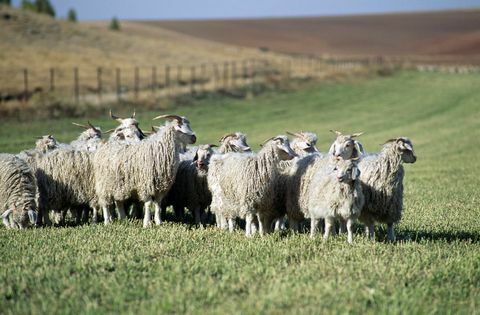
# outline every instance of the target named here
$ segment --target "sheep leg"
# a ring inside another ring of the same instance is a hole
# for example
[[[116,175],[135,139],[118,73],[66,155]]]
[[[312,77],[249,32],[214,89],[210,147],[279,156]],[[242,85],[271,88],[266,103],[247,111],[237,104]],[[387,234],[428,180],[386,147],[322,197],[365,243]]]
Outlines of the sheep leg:
[[[315,218],[311,218],[311,225],[310,236],[312,239],[315,238],[315,233],[316,235],[319,219]]]
[[[299,221],[291,219],[289,219],[289,225],[292,230],[296,233],[300,232],[299,231]]]
[[[144,205],[144,216],[143,227],[146,228],[151,226],[151,212],[150,214],[151,207],[153,202],[150,200],[148,201],[146,201]]]
[[[112,222],[112,220],[108,206],[104,206],[102,207],[103,211],[104,221],[104,225],[107,225]]]
[[[220,228],[224,230],[227,230],[225,229],[229,228],[230,222],[231,219],[231,224],[234,228],[234,220],[232,219],[231,218],[228,222],[227,220],[223,215],[219,215],[220,223]]]
[[[325,219],[325,225],[324,240],[327,240],[330,235],[330,234],[332,230],[332,227],[334,231],[334,219],[330,217],[326,218]]]
[[[388,223],[387,226],[387,230],[388,240],[391,242],[395,242],[396,239],[394,231],[394,224],[392,223]]]
[[[246,236],[249,237],[253,235],[252,233],[252,229],[253,215],[250,213],[246,215],[246,228],[245,226],[246,232]]]
[[[231,218],[229,219],[228,220],[228,228],[230,232],[233,232],[235,227],[234,222],[235,221]]]
[[[201,210],[199,206],[197,206],[194,208],[194,212],[195,220],[196,225],[202,226]]]
[[[155,202],[154,203],[155,210],[154,219],[156,225],[160,225],[162,223],[161,216],[161,198],[156,198]]]
[[[345,220],[340,220],[339,230],[339,234],[343,234],[347,232],[348,234],[348,230],[347,223]]]
[[[97,207],[93,207],[92,219],[92,223],[97,223],[98,221],[98,209]]]
[[[346,227],[348,236],[347,237],[348,243],[352,244],[353,242],[353,219],[349,218],[346,222]]]
[[[261,218],[260,214],[258,214],[256,215],[259,226],[259,232],[260,236],[263,236],[265,232],[265,229],[262,218]]]
[[[115,201],[115,205],[117,210],[118,218],[119,220],[123,220],[126,219],[126,215],[125,210],[124,203],[120,201]]]
[[[366,223],[365,229],[366,237],[371,239],[372,240],[376,239],[375,238],[374,225],[373,223],[368,223],[367,225]]]

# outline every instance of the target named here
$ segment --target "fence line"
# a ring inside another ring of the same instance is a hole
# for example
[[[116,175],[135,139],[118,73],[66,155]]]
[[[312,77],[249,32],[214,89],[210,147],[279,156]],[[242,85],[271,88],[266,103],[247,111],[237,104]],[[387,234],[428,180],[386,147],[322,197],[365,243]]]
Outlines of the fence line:
[[[34,94],[51,93],[65,99],[70,99],[77,103],[81,101],[96,103],[129,100],[136,100],[160,97],[166,97],[182,94],[196,94],[211,91],[222,91],[227,92],[247,86],[265,83],[272,83],[291,78],[321,77],[330,72],[349,71],[364,67],[381,66],[408,67],[415,70],[454,73],[465,73],[480,72],[480,67],[466,66],[447,66],[411,64],[404,60],[390,60],[381,57],[361,59],[344,59],[309,57],[279,57],[275,59],[252,59],[207,63],[186,66],[169,64],[162,66],[122,68],[98,67],[92,70],[76,67],[71,70],[59,68],[48,68],[44,73],[26,68],[17,71],[0,69],[0,102],[5,102],[13,100],[28,102]]]

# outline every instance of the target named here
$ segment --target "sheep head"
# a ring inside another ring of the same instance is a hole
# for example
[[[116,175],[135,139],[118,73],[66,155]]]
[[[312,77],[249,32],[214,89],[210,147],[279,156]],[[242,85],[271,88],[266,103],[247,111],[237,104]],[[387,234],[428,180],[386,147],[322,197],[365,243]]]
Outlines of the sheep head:
[[[184,144],[194,144],[196,141],[196,136],[193,130],[191,129],[189,120],[185,116],[171,115],[161,115],[152,119],[154,120],[161,119],[165,119],[169,120],[174,127],[175,131],[176,131],[180,141]]]
[[[246,141],[246,136],[240,132],[237,132],[233,133],[225,134],[220,140],[221,145],[230,147],[234,152],[251,152],[251,148],[248,145]]]
[[[360,171],[357,165],[359,158],[353,158],[355,159],[345,160],[340,159],[335,162],[335,166],[333,170],[336,177],[339,182],[346,183],[354,182],[360,175]]]
[[[393,145],[394,147],[401,156],[403,162],[408,163],[415,163],[417,158],[413,148],[413,145],[410,139],[406,137],[400,137],[396,138],[390,139],[385,142],[386,145]]]
[[[37,137],[36,145],[36,149],[44,153],[55,149],[58,148],[58,143],[55,138],[51,135],[43,135],[45,136]]]
[[[266,146],[269,142],[273,144],[275,149],[278,156],[281,160],[290,160],[297,156],[297,154],[293,151],[291,147],[287,136],[283,135],[280,135],[273,137],[264,141],[263,147],[264,146]]]
[[[318,152],[318,148],[317,150],[316,145],[318,139],[315,133],[309,132],[292,133],[287,131],[287,135],[288,134],[295,137],[291,144],[292,149],[298,154],[302,154],[299,152],[310,153]]]
[[[87,125],[80,124],[73,122],[72,123],[72,124],[81,128],[85,129],[84,133],[83,131],[80,137],[85,140],[87,140],[96,138],[101,139],[102,137],[102,133],[100,128],[93,126],[88,120]]]
[[[363,147],[360,142],[354,139],[354,138],[358,137],[364,133],[356,133],[349,135],[344,135],[340,132],[335,130],[329,130],[336,134],[336,139],[332,144],[329,150],[329,155],[333,155],[337,159],[342,159],[346,160],[359,157],[364,154]]]
[[[217,146],[213,144],[208,144],[204,145],[200,145],[197,149],[197,150],[193,159],[193,161],[198,169],[207,170],[210,160],[211,157],[214,153],[212,148]]]

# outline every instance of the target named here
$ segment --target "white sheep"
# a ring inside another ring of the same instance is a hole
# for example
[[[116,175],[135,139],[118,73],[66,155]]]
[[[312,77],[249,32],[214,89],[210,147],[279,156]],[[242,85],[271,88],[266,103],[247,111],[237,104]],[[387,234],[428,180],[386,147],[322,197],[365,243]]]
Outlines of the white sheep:
[[[93,152],[97,150],[97,148],[101,145],[102,135],[101,128],[93,126],[88,120],[88,125],[84,125],[76,123],[71,123],[75,125],[84,129],[85,129],[79,136],[78,138],[70,143],[71,147],[77,150],[84,150],[89,152]]]
[[[30,224],[36,225],[37,221],[37,209],[36,198],[37,188],[34,175],[32,171],[25,161],[11,154],[0,154],[0,209],[3,221],[7,228],[22,228],[26,227]]]
[[[336,138],[332,144],[327,155],[323,155],[319,153],[310,154],[296,160],[290,171],[287,181],[286,206],[287,215],[290,227],[295,231],[299,231],[299,223],[306,218],[308,218],[307,203],[308,190],[314,174],[328,163],[332,162],[332,160],[358,158],[363,154],[363,148],[359,141],[354,139],[363,133],[357,133],[350,135],[344,135],[338,131],[331,131],[336,134]]]
[[[328,238],[331,232],[334,227],[335,219],[339,219],[346,224],[349,244],[353,242],[353,224],[360,214],[365,201],[363,196],[361,184],[358,178],[360,174],[357,165],[357,161],[339,159],[325,165],[325,167],[317,171],[314,175],[308,189],[307,204],[308,213],[311,220],[311,238],[315,236],[319,219],[325,219],[325,228],[324,239]]]
[[[258,218],[260,235],[269,231],[270,227],[266,225],[266,219],[272,217],[271,211],[275,193],[274,184],[278,174],[278,165],[281,160],[287,160],[293,158],[295,154],[290,147],[288,137],[281,135],[266,141],[260,151],[256,154],[249,154],[229,153],[212,157],[208,177],[209,187],[212,192],[212,207],[229,221],[229,230],[233,231],[233,220],[237,217],[246,218],[246,236],[252,235],[252,221],[255,214]],[[216,183],[212,188],[211,182]]]
[[[362,222],[366,225],[366,234],[374,239],[374,222],[387,223],[387,232],[389,241],[395,241],[394,225],[400,221],[403,209],[403,187],[404,169],[402,163],[416,163],[416,157],[412,142],[406,137],[399,138],[391,139],[386,142],[380,153],[368,155],[362,158],[359,167],[361,172],[360,179],[362,183],[363,192],[365,196],[365,204],[359,219]]]
[[[129,144],[107,143],[96,152],[94,160],[95,182],[95,188],[101,206],[103,210],[105,225],[111,221],[109,207],[115,204],[119,212],[119,219],[125,218],[124,202],[131,198],[136,199],[144,203],[144,227],[151,225],[150,210],[152,203],[155,207],[155,222],[158,226],[161,222],[161,201],[168,191],[173,183],[179,162],[179,152],[182,145],[195,143],[196,137],[190,127],[189,122],[186,118],[175,115],[162,115],[153,119],[164,118],[170,120],[165,127],[155,134],[136,144]]]

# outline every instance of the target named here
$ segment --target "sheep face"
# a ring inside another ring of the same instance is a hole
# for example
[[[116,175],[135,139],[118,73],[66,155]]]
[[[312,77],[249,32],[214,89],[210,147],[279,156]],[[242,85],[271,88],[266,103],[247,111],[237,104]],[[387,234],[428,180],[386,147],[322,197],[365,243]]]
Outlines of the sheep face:
[[[331,146],[329,151],[329,155],[333,155],[337,159],[342,159],[347,160],[353,158],[357,158],[364,153],[363,148],[360,142],[354,139],[354,138],[359,136],[363,133],[357,133],[350,135],[344,135],[337,131],[333,131],[337,136],[337,137]]]
[[[222,137],[223,138],[219,141],[223,144],[225,144],[233,149],[233,151],[238,152],[251,152],[251,148],[247,144],[245,135],[239,132],[235,132],[237,133],[228,134]]]
[[[142,138],[138,129],[139,128],[131,127],[129,128],[128,128],[117,130],[112,134],[111,139],[125,143],[136,143],[140,142]]]
[[[298,154],[302,154],[299,152],[304,152],[308,154],[318,152],[318,150],[316,147],[317,139],[318,141],[316,134],[315,134],[311,132],[306,132],[294,133],[286,132],[296,137],[292,142],[292,147]]]
[[[102,134],[100,128],[98,127],[94,127],[96,128],[90,128],[86,130],[82,133],[84,137],[84,139],[100,139],[102,138]]]
[[[281,135],[276,137],[275,137],[271,140],[275,142],[275,146],[278,156],[281,160],[290,160],[297,156],[290,146],[289,140],[288,140],[287,136]]]
[[[19,208],[14,204],[13,208],[6,211],[2,214],[2,218],[4,223],[7,227],[16,228],[25,228],[29,226],[35,226],[37,223],[37,212],[31,207],[27,207],[24,209]]]
[[[207,170],[212,154],[213,154],[212,145],[202,145],[197,149],[193,162],[195,162],[197,168],[203,170]]]
[[[51,135],[44,135],[46,136],[39,137],[37,141],[36,142],[36,149],[40,150],[43,154],[47,152],[55,149],[58,148],[58,144],[55,138]]]
[[[336,164],[333,170],[338,181],[342,183],[349,183],[355,181],[360,175],[360,170],[358,169],[356,161],[348,160],[341,160],[336,163]]]
[[[172,122],[177,133],[177,135],[182,143],[187,144],[194,144],[196,141],[196,136],[190,126],[190,122],[185,117],[181,117],[181,119],[175,120]]]
[[[405,137],[401,137],[396,140],[397,145],[402,157],[402,161],[406,163],[415,163],[417,158],[413,148],[413,144],[412,144],[411,140]]]

